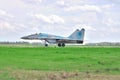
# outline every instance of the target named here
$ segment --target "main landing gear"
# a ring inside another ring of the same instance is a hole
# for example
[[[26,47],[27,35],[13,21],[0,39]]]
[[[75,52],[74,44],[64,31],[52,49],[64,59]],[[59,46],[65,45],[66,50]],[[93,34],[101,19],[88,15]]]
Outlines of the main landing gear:
[[[65,47],[65,43],[58,43],[58,47]]]

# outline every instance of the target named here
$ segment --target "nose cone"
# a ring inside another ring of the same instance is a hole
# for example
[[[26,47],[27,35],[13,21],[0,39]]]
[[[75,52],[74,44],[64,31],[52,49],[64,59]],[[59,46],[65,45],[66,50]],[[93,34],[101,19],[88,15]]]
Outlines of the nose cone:
[[[25,36],[21,37],[21,39],[29,39],[29,37],[28,36]]]

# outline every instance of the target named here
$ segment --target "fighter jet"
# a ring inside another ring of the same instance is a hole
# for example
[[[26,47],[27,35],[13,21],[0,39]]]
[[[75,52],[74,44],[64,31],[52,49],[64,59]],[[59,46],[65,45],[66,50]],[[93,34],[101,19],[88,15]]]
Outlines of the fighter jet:
[[[40,33],[32,34],[27,36],[21,37],[21,39],[30,40],[44,40],[45,42],[45,46],[48,46],[48,43],[58,44],[59,47],[65,47],[65,44],[68,43],[73,43],[82,44],[84,41],[84,36],[85,30],[83,27],[81,30],[77,29],[69,36],[67,37],[58,36],[44,33]]]

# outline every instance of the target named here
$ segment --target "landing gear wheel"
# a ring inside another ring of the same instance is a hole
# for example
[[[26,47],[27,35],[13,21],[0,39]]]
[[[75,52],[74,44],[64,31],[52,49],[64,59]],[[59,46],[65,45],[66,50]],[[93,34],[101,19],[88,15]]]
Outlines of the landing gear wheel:
[[[65,43],[62,43],[62,47],[65,47]]]
[[[45,47],[49,46],[47,45],[49,44],[45,44]]]
[[[58,47],[61,47],[61,43],[58,43]]]
[[[58,43],[58,47],[65,47],[65,43]]]

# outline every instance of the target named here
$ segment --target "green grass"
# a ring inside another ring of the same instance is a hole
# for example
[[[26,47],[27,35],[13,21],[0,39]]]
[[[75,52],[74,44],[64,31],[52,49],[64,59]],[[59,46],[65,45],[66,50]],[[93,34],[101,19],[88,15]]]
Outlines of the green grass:
[[[33,79],[42,80],[86,80],[108,80],[108,78],[110,78],[114,80],[116,80],[120,79],[120,48],[118,47],[99,47],[88,47],[84,46],[80,47],[74,46],[62,48],[56,47],[43,47],[33,46],[25,45],[27,46],[18,45],[16,46],[7,45],[3,46],[0,46],[0,80],[35,80]],[[95,75],[89,75],[91,74],[95,74]],[[99,77],[96,77],[96,73],[97,75]],[[77,74],[78,76],[75,75]],[[63,77],[65,76],[66,78]],[[53,79],[50,78],[52,77]]]
[[[96,47],[97,48],[89,47],[68,47],[64,48],[44,47],[38,47],[32,48],[24,47],[0,47],[0,70],[11,69],[18,70],[16,69],[25,70],[32,70],[49,71],[73,71],[86,72],[97,73],[114,74],[120,74],[120,48],[108,47],[110,48]]]

